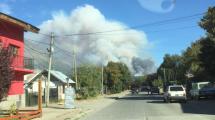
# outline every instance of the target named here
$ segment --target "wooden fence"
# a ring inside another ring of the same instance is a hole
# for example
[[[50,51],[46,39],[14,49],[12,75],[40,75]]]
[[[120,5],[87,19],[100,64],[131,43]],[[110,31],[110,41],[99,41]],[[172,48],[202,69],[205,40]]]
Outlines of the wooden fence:
[[[1,120],[30,120],[34,118],[37,118],[42,116],[42,111],[40,110],[21,110],[17,112],[16,115],[9,116],[9,115],[5,117],[1,118],[0,119]]]

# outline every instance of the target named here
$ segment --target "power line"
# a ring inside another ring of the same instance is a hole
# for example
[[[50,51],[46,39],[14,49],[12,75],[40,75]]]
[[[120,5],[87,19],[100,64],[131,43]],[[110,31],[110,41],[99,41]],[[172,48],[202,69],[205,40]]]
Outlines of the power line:
[[[152,31],[145,31],[143,32],[149,33],[162,32],[166,31],[179,30],[187,29],[191,28],[200,27],[198,25],[195,25],[191,26],[187,26],[175,28],[165,29],[158,30]]]
[[[59,46],[54,45],[56,48],[62,51],[61,53],[67,56],[74,57],[74,53],[59,47]],[[79,60],[76,60],[80,63],[78,64],[86,64],[82,62],[84,61]],[[78,57],[76,58],[78,59]]]
[[[161,25],[165,24],[169,23],[168,24],[172,22],[178,22],[176,21],[181,22],[183,20],[190,19],[205,14],[203,13],[199,13],[197,14],[191,15],[182,17],[174,18],[175,19],[170,19],[159,21],[146,24],[138,25],[127,28],[119,29],[112,30],[102,31],[97,32],[85,33],[79,33],[67,35],[62,35],[65,37],[73,36],[84,35],[100,34],[104,33],[117,32],[121,31],[125,31],[133,29],[136,29],[144,27],[152,26],[157,25]]]
[[[39,64],[35,66],[37,66],[40,67],[40,68],[45,69],[46,68],[45,65],[43,65],[42,63],[39,62],[37,62]],[[33,54],[30,53],[30,51],[26,51],[35,60],[38,61],[36,58],[39,58],[34,56]],[[35,64],[34,64],[35,65]],[[42,67],[41,67],[42,66]]]
[[[62,51],[64,51],[62,53],[69,56],[74,57],[72,55],[73,53],[59,47],[55,45],[53,46]]]
[[[26,43],[25,47],[26,45],[26,48],[31,50],[39,54],[43,54],[48,55],[47,53],[44,53],[40,51],[34,50],[36,49],[29,47]]]
[[[30,42],[32,41],[38,43],[46,45],[49,45],[49,43],[43,42],[40,41],[27,38],[23,38],[26,40]]]

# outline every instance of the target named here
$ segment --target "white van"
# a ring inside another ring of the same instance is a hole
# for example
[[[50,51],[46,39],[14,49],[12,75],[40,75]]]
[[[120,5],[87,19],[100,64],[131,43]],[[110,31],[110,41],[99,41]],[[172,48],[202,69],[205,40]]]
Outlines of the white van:
[[[190,91],[191,100],[192,99],[199,99],[199,90],[203,88],[205,86],[209,84],[209,82],[198,82],[196,83],[192,83],[192,87]]]

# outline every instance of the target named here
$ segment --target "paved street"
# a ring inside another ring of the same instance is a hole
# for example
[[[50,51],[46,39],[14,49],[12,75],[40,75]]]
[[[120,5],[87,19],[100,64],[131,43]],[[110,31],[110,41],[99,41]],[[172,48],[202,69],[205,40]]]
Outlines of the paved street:
[[[150,95],[141,94],[137,95],[129,95],[118,99],[112,104],[97,112],[88,115],[81,119],[84,120],[215,120],[215,100],[208,100],[192,101],[188,101],[188,103],[173,102],[171,103],[164,103],[162,99],[162,96],[158,95]],[[112,99],[116,99],[114,98],[109,98]]]

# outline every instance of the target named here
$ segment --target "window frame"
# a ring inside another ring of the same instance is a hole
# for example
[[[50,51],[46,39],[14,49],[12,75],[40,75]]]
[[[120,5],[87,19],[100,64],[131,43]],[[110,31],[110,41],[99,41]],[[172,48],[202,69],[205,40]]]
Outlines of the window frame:
[[[13,44],[9,44],[9,48],[11,51],[13,56],[18,56],[19,54],[19,48],[21,48]]]

